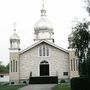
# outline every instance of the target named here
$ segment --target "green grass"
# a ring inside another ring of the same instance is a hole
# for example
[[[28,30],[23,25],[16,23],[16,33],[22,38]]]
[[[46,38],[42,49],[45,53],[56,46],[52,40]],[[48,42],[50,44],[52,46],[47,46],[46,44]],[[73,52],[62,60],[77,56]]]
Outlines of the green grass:
[[[70,90],[70,86],[66,84],[60,84],[56,85],[53,89],[54,90]]]
[[[23,87],[23,85],[0,85],[0,90],[17,90],[19,88]]]

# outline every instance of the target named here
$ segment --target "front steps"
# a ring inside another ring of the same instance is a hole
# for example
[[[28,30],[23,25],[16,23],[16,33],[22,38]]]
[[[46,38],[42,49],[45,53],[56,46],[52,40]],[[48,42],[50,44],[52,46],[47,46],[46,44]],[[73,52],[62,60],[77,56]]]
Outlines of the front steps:
[[[58,82],[58,77],[56,76],[42,76],[38,77],[30,77],[29,82],[29,84],[57,84]]]

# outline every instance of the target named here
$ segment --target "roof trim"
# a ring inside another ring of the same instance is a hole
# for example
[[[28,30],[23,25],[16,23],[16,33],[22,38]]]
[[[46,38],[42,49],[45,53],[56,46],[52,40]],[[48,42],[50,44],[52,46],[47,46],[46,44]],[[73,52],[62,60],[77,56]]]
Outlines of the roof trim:
[[[25,52],[38,45],[43,42],[44,42],[58,49],[67,53],[69,53],[69,51],[65,49],[60,47],[57,45],[46,40],[42,40],[38,42],[37,42],[29,47],[28,47],[20,52],[20,54],[24,53]]]

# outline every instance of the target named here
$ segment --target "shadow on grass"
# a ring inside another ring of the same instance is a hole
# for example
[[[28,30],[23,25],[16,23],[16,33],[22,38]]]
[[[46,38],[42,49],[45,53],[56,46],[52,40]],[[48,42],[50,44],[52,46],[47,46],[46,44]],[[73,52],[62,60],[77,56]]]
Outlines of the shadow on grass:
[[[0,85],[0,90],[16,90],[25,86],[26,85]]]
[[[52,90],[71,90],[70,87],[70,85],[68,84],[59,84],[55,86]]]

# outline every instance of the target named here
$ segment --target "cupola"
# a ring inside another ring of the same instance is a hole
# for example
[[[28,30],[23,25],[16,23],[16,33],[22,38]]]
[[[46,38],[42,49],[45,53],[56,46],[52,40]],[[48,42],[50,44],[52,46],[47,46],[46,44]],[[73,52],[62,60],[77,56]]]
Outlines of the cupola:
[[[14,32],[10,37],[10,49],[13,50],[20,50],[20,38],[16,32],[16,29],[14,27]]]

